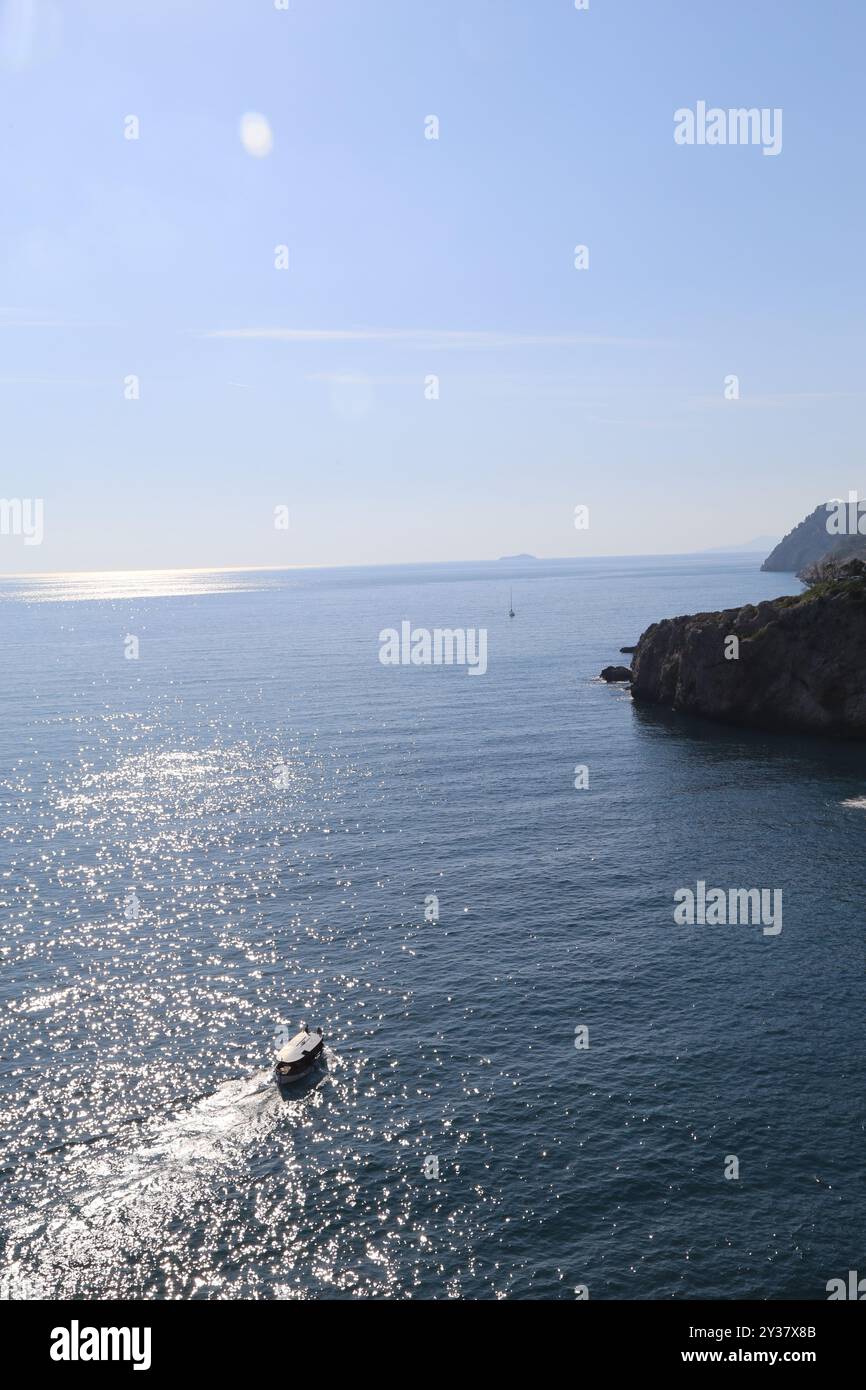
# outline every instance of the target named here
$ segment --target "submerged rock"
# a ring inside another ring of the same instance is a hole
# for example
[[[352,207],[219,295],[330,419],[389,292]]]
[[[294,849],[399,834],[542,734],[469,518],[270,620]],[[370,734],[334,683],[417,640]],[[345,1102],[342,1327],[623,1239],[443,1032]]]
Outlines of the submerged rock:
[[[608,682],[628,681],[632,681],[632,672],[630,668],[623,666],[609,666],[600,671],[600,678]]]
[[[652,625],[640,637],[632,668],[632,698],[659,704],[674,710],[756,728],[866,738],[866,579],[845,574],[844,567],[835,578],[799,594],[736,609],[667,619]]]

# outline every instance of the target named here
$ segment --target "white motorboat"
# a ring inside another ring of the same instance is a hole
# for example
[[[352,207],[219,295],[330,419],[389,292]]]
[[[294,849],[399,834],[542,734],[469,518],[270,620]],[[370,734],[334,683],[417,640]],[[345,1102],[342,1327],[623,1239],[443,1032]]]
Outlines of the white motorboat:
[[[324,1045],[322,1029],[311,1030],[305,1024],[275,1055],[274,1077],[279,1085],[289,1084],[308,1073],[322,1053]]]

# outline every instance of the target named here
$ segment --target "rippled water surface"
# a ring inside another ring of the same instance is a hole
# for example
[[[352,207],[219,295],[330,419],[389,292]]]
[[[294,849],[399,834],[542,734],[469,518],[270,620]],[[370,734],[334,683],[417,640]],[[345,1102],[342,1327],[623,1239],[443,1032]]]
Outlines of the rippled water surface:
[[[755,557],[151,576],[5,578],[0,585],[4,696],[0,740],[2,977],[0,1104],[3,1291],[9,1297],[572,1297],[585,1284],[592,1298],[825,1298],[825,1282],[863,1264],[863,925],[866,894],[866,751],[855,746],[750,734],[634,708],[627,694],[594,678],[653,619],[797,591],[793,578],[759,573]],[[379,632],[406,619],[421,627],[487,627],[490,670],[481,678],[456,668],[389,668],[378,663]],[[674,926],[673,892],[696,883],[783,889],[784,929]],[[326,1029],[327,1061],[291,1095],[280,1096],[268,1074],[276,1031],[303,1019]],[[440,921],[424,921],[428,894],[439,897]],[[574,790],[576,764],[589,767],[589,790]],[[724,1179],[727,1156],[738,1156],[740,1179]],[[578,1026],[589,1027],[589,1049],[574,1048]]]

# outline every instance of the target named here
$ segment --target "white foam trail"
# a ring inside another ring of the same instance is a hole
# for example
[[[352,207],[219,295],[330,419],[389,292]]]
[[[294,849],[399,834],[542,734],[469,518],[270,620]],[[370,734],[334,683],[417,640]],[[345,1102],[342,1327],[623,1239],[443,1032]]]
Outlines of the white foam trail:
[[[53,1276],[44,1276],[45,1267],[111,1264],[118,1231],[126,1241],[159,1242],[159,1232],[184,1207],[195,1204],[203,1190],[218,1182],[222,1171],[243,1171],[246,1165],[245,1150],[269,1131],[281,1131],[280,1144],[293,1144],[291,1120],[300,1119],[306,1106],[322,1104],[322,1083],[330,1078],[323,1071],[316,1085],[298,1089],[298,1096],[282,1098],[269,1069],[243,1079],[224,1082],[212,1093],[166,1121],[148,1126],[133,1149],[112,1148],[94,1162],[93,1150],[82,1151],[67,1166],[72,1185],[25,1214],[11,1234],[9,1261],[0,1273],[0,1299],[49,1297],[54,1286]]]

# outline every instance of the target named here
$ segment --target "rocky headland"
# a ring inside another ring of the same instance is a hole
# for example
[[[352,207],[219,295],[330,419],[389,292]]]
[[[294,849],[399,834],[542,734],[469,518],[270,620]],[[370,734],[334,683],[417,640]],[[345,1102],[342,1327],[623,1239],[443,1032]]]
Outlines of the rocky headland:
[[[866,529],[860,530],[862,514],[860,507],[840,503],[838,509],[829,503],[822,503],[779,542],[760,566],[763,571],[796,573],[799,577],[806,577],[812,567],[832,559],[838,561],[853,558],[866,559]]]
[[[740,725],[785,732],[815,733],[848,738],[866,738],[866,565],[858,559],[825,564],[804,593],[722,611],[665,619],[650,626],[639,638],[630,673],[632,698],[682,712]]]

